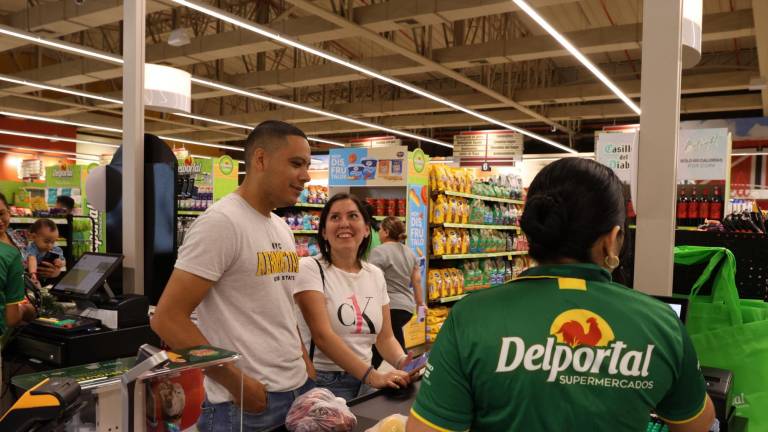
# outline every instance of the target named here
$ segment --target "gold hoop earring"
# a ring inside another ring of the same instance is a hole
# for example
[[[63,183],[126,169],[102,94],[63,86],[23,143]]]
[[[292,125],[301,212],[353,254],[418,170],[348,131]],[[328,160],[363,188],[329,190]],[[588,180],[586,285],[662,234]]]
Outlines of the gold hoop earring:
[[[619,266],[620,264],[620,260],[618,256],[612,255],[610,255],[605,257],[604,262],[605,266],[613,270]]]

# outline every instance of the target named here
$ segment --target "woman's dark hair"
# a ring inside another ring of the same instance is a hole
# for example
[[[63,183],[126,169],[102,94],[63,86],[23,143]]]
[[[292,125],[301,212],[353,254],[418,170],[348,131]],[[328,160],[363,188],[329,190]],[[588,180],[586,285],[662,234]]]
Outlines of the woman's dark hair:
[[[325,205],[321,213],[320,218],[317,237],[318,241],[318,245],[322,256],[328,263],[332,264],[331,253],[331,248],[329,243],[323,236],[328,216],[332,207],[336,202],[344,200],[350,200],[354,202],[366,225],[370,228],[371,224],[370,222],[371,218],[367,213],[364,207],[364,203],[355,195],[344,193],[336,193]],[[364,238],[357,252],[357,257],[358,261],[363,260],[368,249],[371,239],[370,235]]]
[[[373,205],[368,202],[363,202],[363,208],[365,211],[364,215],[372,229],[379,231],[379,225],[378,221],[374,218],[375,210]]]
[[[35,221],[29,228],[29,233],[38,233],[42,228],[46,228],[51,231],[57,231],[57,225],[50,219],[44,218],[40,218]]]
[[[10,209],[10,206],[7,200],[7,199],[4,194],[0,193],[0,202],[2,202],[6,207],[6,208]]]
[[[581,262],[591,262],[591,248],[599,237],[611,231],[617,225],[626,231],[626,201],[623,184],[609,168],[594,161],[575,157],[561,159],[546,166],[534,179],[530,186],[521,220],[521,227],[528,239],[530,246],[529,255],[538,262],[549,262],[564,258],[574,259]]]
[[[404,242],[407,237],[405,224],[401,220],[396,217],[392,216],[388,216],[383,220],[381,224],[381,228],[386,230],[390,239],[395,240],[399,242]]]

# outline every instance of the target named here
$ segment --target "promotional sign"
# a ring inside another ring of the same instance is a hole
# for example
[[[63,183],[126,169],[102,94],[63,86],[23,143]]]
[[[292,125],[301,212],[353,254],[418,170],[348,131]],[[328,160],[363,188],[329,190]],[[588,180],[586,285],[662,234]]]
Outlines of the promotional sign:
[[[616,132],[600,132],[596,133],[595,147],[595,155],[596,161],[612,169],[622,182],[630,186],[631,200],[636,211],[637,209],[636,191],[637,185],[637,174],[638,132],[634,131],[618,131]]]
[[[728,129],[719,128],[717,129],[681,129],[678,142],[678,155],[677,178],[678,183],[687,180],[691,181],[700,180],[726,180],[730,164],[729,156],[730,150]]]
[[[523,149],[523,137],[520,133],[508,131],[469,131],[454,136],[454,148],[453,152],[454,158],[459,158],[462,165],[469,165],[487,162],[501,161],[508,162],[518,162],[522,161]]]
[[[371,137],[361,138],[349,140],[350,147],[366,147],[370,148],[381,147],[393,147],[402,145],[402,140],[393,136],[381,136],[379,137]]]
[[[396,147],[376,148],[347,148],[331,149],[329,153],[330,164],[329,183],[330,187],[337,186],[406,186],[406,169],[408,169],[407,147],[403,146]]]
[[[218,158],[213,159],[213,187],[214,185],[213,196],[214,202],[238,188],[238,179],[239,169],[238,163],[229,156],[225,155]]]
[[[407,202],[406,212],[407,216],[407,245],[415,254],[418,260],[421,277],[422,296],[426,296],[426,277],[428,225],[428,205],[429,201],[428,184],[428,166],[429,158],[420,148],[408,153],[408,169]],[[404,327],[405,342],[407,347],[419,345],[425,343],[425,317],[421,314],[417,313]]]

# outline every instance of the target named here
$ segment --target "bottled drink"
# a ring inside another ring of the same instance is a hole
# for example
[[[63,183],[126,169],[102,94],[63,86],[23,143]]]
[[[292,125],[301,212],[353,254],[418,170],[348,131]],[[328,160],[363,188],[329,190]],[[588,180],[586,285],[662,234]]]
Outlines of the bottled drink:
[[[705,223],[706,219],[708,219],[710,215],[710,199],[708,195],[708,190],[704,189],[700,198],[699,205],[699,215],[700,223]]]
[[[677,202],[677,226],[684,226],[687,224],[688,216],[688,205],[689,199],[685,193],[685,188],[681,185],[679,185],[679,194]]]
[[[688,203],[688,217],[687,226],[697,226],[699,219],[699,203],[695,187],[692,187],[691,192],[691,197]]]
[[[723,214],[723,200],[718,186],[715,186],[710,202],[709,211],[709,218],[713,220],[722,220]]]

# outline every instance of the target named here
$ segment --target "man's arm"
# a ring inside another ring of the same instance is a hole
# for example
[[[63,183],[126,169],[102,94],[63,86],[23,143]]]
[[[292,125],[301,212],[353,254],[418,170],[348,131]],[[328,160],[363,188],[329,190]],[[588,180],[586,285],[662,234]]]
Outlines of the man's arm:
[[[667,422],[670,432],[706,432],[710,430],[710,428],[714,421],[715,417],[715,412],[713,403],[707,394],[704,408],[700,414],[694,418],[688,421],[675,423],[676,422]]]
[[[177,268],[173,272],[159,301],[150,324],[152,329],[173,349],[181,349],[210,344],[190,318],[193,311],[203,300],[212,286],[213,282]],[[209,368],[205,373],[210,377],[226,388],[233,396],[235,403],[240,404],[241,396],[240,388],[242,371],[231,363],[224,366]],[[266,407],[266,390],[263,384],[249,376],[243,376],[243,384],[242,405],[244,410],[250,412],[262,412]]]

